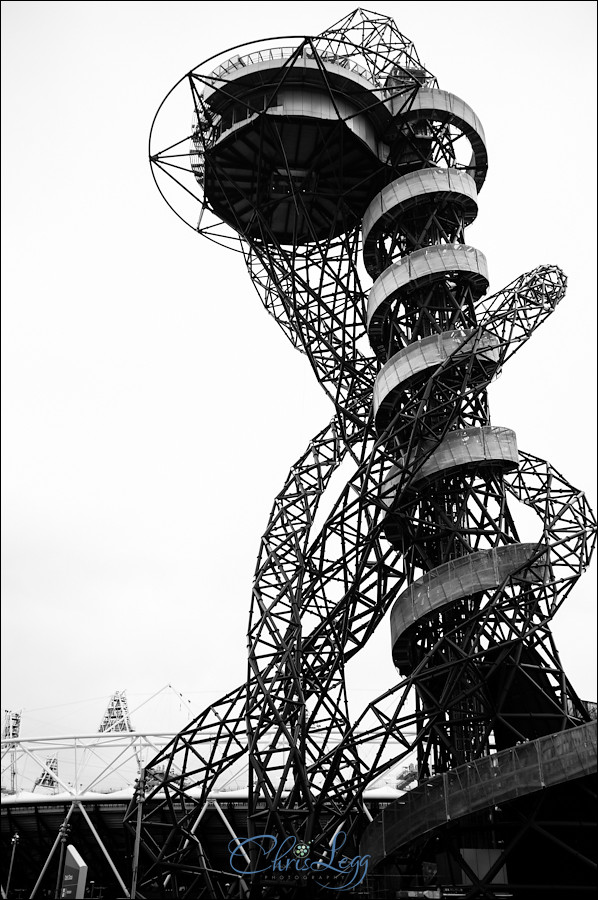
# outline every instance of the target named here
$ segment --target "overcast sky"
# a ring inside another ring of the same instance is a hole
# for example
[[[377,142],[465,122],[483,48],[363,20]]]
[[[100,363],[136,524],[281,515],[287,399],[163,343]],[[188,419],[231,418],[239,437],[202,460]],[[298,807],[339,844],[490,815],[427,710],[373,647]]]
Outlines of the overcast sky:
[[[273,499],[289,467],[333,413],[306,362],[262,309],[240,257],[199,238],[169,211],[153,185],[147,161],[147,134],[156,108],[175,81],[205,58],[243,41],[278,35],[315,34],[353,9],[351,3],[195,2],[5,2],[3,15],[3,299],[4,305],[3,708],[24,709],[23,735],[95,731],[111,692],[127,688],[132,709],[168,682],[189,698],[196,710],[245,679],[245,637],[254,563]],[[490,394],[493,424],[514,427],[520,447],[551,462],[596,505],[595,409],[595,3],[376,2],[376,11],[393,16],[443,88],[464,98],[483,120],[491,162],[477,220],[466,235],[488,258],[492,292],[541,263],[557,263],[569,276],[569,292],[559,309],[507,366]],[[567,673],[583,698],[594,696],[595,568],[578,585],[554,624]],[[387,622],[349,675],[359,700],[386,688],[395,680]],[[136,727],[176,727],[164,710],[148,715],[149,703],[133,722]]]

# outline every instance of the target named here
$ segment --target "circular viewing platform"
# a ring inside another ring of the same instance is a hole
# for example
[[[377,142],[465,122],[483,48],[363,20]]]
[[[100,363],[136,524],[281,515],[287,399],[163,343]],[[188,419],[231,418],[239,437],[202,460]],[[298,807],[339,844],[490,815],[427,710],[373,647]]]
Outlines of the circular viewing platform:
[[[316,56],[305,47],[262,50],[232,59],[206,77],[202,99],[211,117],[212,141],[205,149],[204,193],[216,214],[246,236],[284,244],[303,243],[330,238],[348,230],[358,222],[372,197],[382,185],[383,164],[378,140],[391,119],[390,110],[362,67],[345,57],[328,55]]]

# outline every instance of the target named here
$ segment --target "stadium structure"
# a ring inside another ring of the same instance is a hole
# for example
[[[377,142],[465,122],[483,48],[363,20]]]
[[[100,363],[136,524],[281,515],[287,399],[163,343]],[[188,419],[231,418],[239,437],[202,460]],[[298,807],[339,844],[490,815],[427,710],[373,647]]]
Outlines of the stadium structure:
[[[593,889],[596,752],[595,707],[579,698],[563,670],[551,632],[551,621],[591,559],[596,522],[585,496],[548,462],[518,447],[513,429],[491,423],[487,387],[562,301],[567,279],[555,265],[542,265],[490,295],[486,257],[465,241],[465,229],[475,220],[489,161],[482,123],[466,101],[442,89],[391,19],[359,8],[316,37],[278,38],[232,48],[187,73],[162,102],[151,129],[150,160],[157,187],[176,214],[202,236],[242,252],[256,292],[295,348],[304,353],[335,411],[332,421],[310,441],[275,499],[256,563],[248,631],[248,677],[153,753],[137,752],[138,779],[124,818],[118,888],[135,897],[366,897],[570,898]],[[388,618],[397,680],[355,718],[350,717],[344,668]],[[349,462],[352,471],[321,528],[313,528],[319,503],[337,468]],[[537,514],[539,538],[524,542],[517,529],[517,502]],[[247,784],[226,793],[244,770]],[[193,125],[176,118],[186,108]]]
[[[176,732],[165,730],[146,730],[139,726],[139,706],[129,714],[124,692],[115,692],[107,706],[98,731],[73,735],[23,737],[21,717],[27,726],[27,713],[9,712],[5,719],[2,760],[2,834],[3,852],[2,896],[25,899],[61,896],[58,884],[63,843],[74,845],[88,866],[85,897],[111,899],[131,896],[135,842],[123,825],[124,814],[136,796],[136,786],[142,770],[147,790],[163,778],[165,770],[151,761],[176,739]],[[246,832],[248,785],[246,760],[240,760],[238,765],[229,768],[213,790],[203,808],[202,823],[214,845],[223,851],[232,835]],[[416,779],[415,765],[405,765],[366,791],[366,803],[373,814],[397,798]],[[172,723],[173,711],[168,702],[157,709],[149,703],[143,720]],[[201,790],[191,785],[186,793],[190,803],[201,798]],[[183,895],[167,884],[161,888],[161,896],[172,897]],[[175,693],[169,685],[158,693],[171,704]],[[94,708],[91,700],[86,702],[88,709]],[[190,708],[183,720],[190,720]]]

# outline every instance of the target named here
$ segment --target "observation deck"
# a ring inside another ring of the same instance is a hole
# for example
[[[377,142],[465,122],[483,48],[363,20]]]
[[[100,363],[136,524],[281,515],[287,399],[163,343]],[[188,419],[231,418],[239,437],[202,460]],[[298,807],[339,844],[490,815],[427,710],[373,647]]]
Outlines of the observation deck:
[[[371,198],[382,184],[381,138],[392,120],[391,112],[360,66],[343,57],[316,56],[307,49],[284,47],[233,58],[206,78],[203,100],[213,126],[213,141],[205,151],[205,194],[216,215],[248,236],[286,244],[319,240],[344,232],[358,222]]]

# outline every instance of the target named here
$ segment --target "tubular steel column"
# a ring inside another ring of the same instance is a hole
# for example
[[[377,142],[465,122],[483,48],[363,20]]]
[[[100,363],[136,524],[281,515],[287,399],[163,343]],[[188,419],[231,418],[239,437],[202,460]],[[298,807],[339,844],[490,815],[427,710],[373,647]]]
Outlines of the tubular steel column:
[[[565,276],[556,266],[541,266],[489,297],[486,256],[465,242],[465,228],[475,219],[488,161],[483,127],[468,103],[441,89],[391,19],[358,9],[317,37],[266,41],[234,49],[188,72],[162,103],[152,129],[150,155],[155,181],[170,206],[201,235],[241,250],[257,292],[294,346],[307,355],[317,379],[334,404],[335,415],[292,467],[277,497],[261,544],[253,587],[248,634],[248,680],[199,715],[147,768],[150,779],[140,820],[139,895],[306,897],[347,895],[415,896],[539,896],[549,882],[571,891],[588,885],[588,847],[583,826],[589,818],[589,780],[595,770],[595,726],[564,675],[550,632],[550,620],[591,558],[596,523],[584,497],[545,461],[519,450],[513,430],[491,425],[486,388],[500,369],[553,311],[565,292]],[[250,770],[246,834],[271,843],[253,842],[240,870],[233,873],[225,840],[205,829],[202,818],[210,792],[224,773],[246,758]],[[390,610],[393,656],[401,680],[353,721],[349,717],[343,669]],[[419,785],[372,822],[363,798],[369,783],[415,752]],[[323,875],[341,831],[345,856],[370,855],[368,878],[352,889]],[[312,528],[319,500],[339,463],[350,456],[356,468],[318,534]],[[274,874],[271,847],[283,843],[315,864],[298,879]],[[512,498],[537,511],[543,534],[537,543],[521,542],[508,504]],[[193,113],[192,133],[161,136],[171,98],[184,94]],[[556,860],[549,880],[541,873],[551,852]],[[135,829],[139,807],[132,803],[127,820]],[[375,282],[368,293],[362,282],[365,270]],[[378,748],[366,765],[364,747]]]

